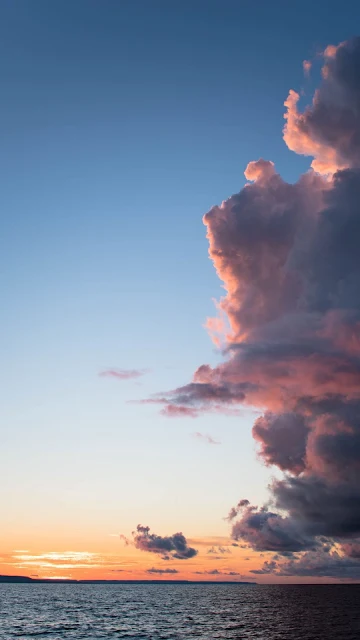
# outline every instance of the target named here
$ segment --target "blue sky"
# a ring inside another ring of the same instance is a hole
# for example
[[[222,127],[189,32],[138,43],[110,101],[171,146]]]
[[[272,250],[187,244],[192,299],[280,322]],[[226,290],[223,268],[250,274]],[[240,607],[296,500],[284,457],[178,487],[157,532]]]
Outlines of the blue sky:
[[[0,473],[0,495],[5,508],[5,533],[28,527],[31,519],[45,531],[61,526],[108,532],[131,528],[140,520],[164,532],[181,528],[190,535],[219,535],[228,532],[222,517],[239,497],[262,501],[266,480],[271,474],[256,461],[251,433],[252,416],[167,420],[159,416],[156,407],[126,402],[187,383],[199,364],[218,360],[203,324],[213,312],[212,298],[219,298],[222,290],[208,256],[202,214],[241,188],[247,163],[261,156],[274,161],[283,178],[293,181],[311,162],[288,151],[282,139],[284,101],[290,88],[311,90],[311,82],[303,79],[302,62],[330,43],[337,43],[353,35],[360,13],[353,2],[315,2],[190,1],[5,1],[0,6],[0,71],[2,80],[0,161],[2,180],[1,199],[2,365],[2,461]],[[152,369],[139,383],[100,378],[99,372],[110,367]],[[222,446],[206,446],[190,436],[195,431],[209,433],[222,442]]]

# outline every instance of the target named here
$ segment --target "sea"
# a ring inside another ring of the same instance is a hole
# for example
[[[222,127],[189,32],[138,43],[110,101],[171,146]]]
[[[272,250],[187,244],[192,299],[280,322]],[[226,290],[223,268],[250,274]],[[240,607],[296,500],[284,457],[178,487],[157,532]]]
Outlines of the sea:
[[[229,639],[294,640],[360,640],[360,585],[306,585],[166,584],[108,585],[70,584],[0,584],[0,638],[28,640],[36,638],[54,640],[106,639],[157,640]]]

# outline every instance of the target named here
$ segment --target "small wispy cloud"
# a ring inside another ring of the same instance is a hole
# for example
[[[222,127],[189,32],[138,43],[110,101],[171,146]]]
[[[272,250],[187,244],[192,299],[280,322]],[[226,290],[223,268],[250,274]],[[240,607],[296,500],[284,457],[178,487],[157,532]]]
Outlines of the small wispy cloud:
[[[193,434],[196,439],[197,439],[212,445],[220,445],[221,443],[220,441],[216,441],[213,437],[207,434],[203,434],[199,432],[196,432]]]
[[[18,560],[25,562],[44,560],[52,562],[62,562],[66,561],[75,562],[91,562],[95,557],[99,557],[94,553],[85,551],[81,552],[75,551],[48,551],[50,552],[39,553],[35,554],[15,552],[13,557]]]
[[[99,374],[100,377],[107,377],[114,378],[120,380],[127,380],[136,379],[144,375],[150,371],[149,369],[109,369],[101,372]]]
[[[146,572],[152,574],[175,574],[179,573],[179,571],[175,569],[171,569],[171,568],[166,569],[150,568],[151,569],[147,569]]]
[[[305,76],[309,76],[312,66],[312,62],[308,60],[304,60],[303,63],[303,68],[304,74]]]
[[[213,546],[206,552],[209,554],[231,554],[230,548],[229,550],[228,548],[221,546],[216,546],[218,547]]]
[[[187,417],[196,418],[198,414],[196,410],[190,407],[176,406],[177,405],[166,404],[164,408],[160,412],[162,416],[169,417]]]
[[[125,566],[125,563],[119,561],[118,556],[103,555],[86,551],[73,551],[48,551],[40,553],[35,553],[14,551],[7,558],[3,559],[3,563],[9,566],[25,569],[27,568],[34,571],[39,570],[54,570],[61,571],[71,569],[86,569],[118,567],[119,564]]]
[[[194,538],[189,538],[188,540],[189,544],[193,545],[197,547],[208,547],[218,546],[227,547],[233,544],[231,538],[224,536],[210,536],[212,537]]]
[[[194,572],[194,574],[199,575],[207,575],[226,576],[241,576],[241,574],[235,571],[227,571],[229,572],[224,571],[220,571],[216,569],[208,571],[198,571]]]

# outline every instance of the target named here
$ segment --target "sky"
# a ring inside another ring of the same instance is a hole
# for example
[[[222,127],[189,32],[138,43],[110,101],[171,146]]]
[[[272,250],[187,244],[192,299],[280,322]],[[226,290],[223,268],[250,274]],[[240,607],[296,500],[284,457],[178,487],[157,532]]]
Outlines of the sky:
[[[305,520],[284,498],[279,508],[291,514],[284,524],[272,510],[260,510],[269,501],[268,483],[284,488],[283,472],[293,474],[296,481],[320,474],[319,466],[303,467],[302,438],[316,431],[305,410],[275,399],[281,381],[264,361],[260,372],[241,374],[241,390],[228,389],[229,375],[239,375],[241,345],[263,347],[277,317],[274,309],[264,320],[257,305],[284,310],[278,330],[286,334],[297,283],[268,257],[288,252],[289,237],[311,238],[318,254],[342,257],[352,248],[320,245],[313,227],[287,221],[295,219],[325,192],[336,170],[358,168],[356,152],[344,147],[349,131],[330,143],[319,121],[334,129],[341,120],[325,115],[339,106],[333,90],[338,52],[325,49],[353,38],[360,11],[352,2],[282,2],[223,0],[104,0],[3,1],[0,8],[1,138],[1,268],[2,310],[0,502],[2,506],[0,573],[91,578],[160,576],[193,579],[237,579],[267,582],[360,579],[359,567],[349,566],[345,537],[359,533],[326,528],[296,527]],[[296,307],[296,347],[303,346],[302,312],[309,328],[315,313],[329,327],[336,310],[356,312],[346,301],[328,308],[324,301]],[[275,418],[290,414],[298,436],[280,430],[298,448],[291,467],[273,453],[282,443],[270,441]],[[220,262],[230,245],[232,257],[240,249],[270,272],[259,288],[230,262]],[[321,114],[314,105],[307,121],[299,118],[295,103],[284,106],[290,90],[298,91],[300,112],[326,78],[320,67],[329,69]],[[360,75],[356,46],[352,65],[341,67],[354,114],[359,106],[355,84]],[[299,265],[299,241],[290,258],[299,270],[317,274],[316,285],[325,292],[329,277],[314,262]],[[297,545],[269,544],[265,537],[269,516],[275,531],[296,532]],[[232,222],[232,206],[253,211],[254,227]],[[287,186],[279,199],[272,164],[247,165],[262,158],[272,161]],[[209,318],[220,314],[220,342],[213,341]],[[284,216],[262,226],[263,207]],[[199,384],[215,390],[220,403],[199,394]],[[179,557],[177,531],[185,536],[185,557]],[[267,394],[252,389],[264,373]],[[259,231],[270,248],[260,250],[254,239]],[[357,292],[359,277],[354,268],[351,292]],[[318,568],[325,554],[330,555],[330,568]],[[350,326],[356,351],[357,319]],[[337,280],[345,283],[344,267],[338,267]],[[221,211],[210,209],[232,197]],[[272,364],[280,354],[272,344]],[[255,537],[253,519],[262,520]],[[286,278],[286,291],[274,286]],[[345,89],[339,99],[342,106],[348,98]]]

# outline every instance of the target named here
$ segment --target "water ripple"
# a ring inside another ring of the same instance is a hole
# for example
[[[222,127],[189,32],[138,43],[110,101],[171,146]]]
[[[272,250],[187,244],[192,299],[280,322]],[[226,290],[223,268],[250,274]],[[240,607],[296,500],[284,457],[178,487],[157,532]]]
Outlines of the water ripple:
[[[252,585],[114,585],[36,584],[30,585],[0,584],[0,640],[44,638],[50,640],[95,640],[100,639],[159,640],[358,640],[360,636],[360,585]]]

